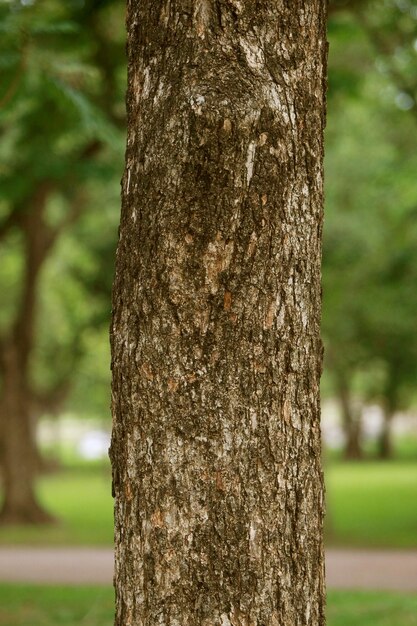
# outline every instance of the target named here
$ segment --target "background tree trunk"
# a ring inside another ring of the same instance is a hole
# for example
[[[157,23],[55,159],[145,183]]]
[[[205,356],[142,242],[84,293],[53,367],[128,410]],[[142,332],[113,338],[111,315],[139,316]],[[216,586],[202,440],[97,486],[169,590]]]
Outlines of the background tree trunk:
[[[41,523],[53,521],[53,517],[44,510],[37,499],[34,488],[34,482],[37,471],[37,461],[38,457],[30,410],[30,395],[26,387],[25,375],[22,373],[21,366],[13,343],[2,347],[1,354],[1,369],[3,376],[3,391],[0,406],[0,415],[2,431],[1,449],[2,471],[4,498],[0,513],[0,523],[14,524],[23,523]]]
[[[377,455],[379,459],[384,460],[391,459],[393,456],[392,427],[392,420],[394,416],[394,411],[389,407],[384,407],[383,416],[383,422],[381,431],[378,438],[377,447]]]
[[[15,320],[6,336],[0,341],[0,370],[2,377],[2,388],[0,404],[1,464],[3,479],[4,498],[0,512],[0,523],[40,523],[53,521],[53,517],[43,509],[36,496],[34,486],[38,468],[39,454],[37,450],[32,411],[33,393],[30,377],[30,358],[33,350],[39,281],[44,262],[53,243],[50,230],[45,220],[46,203],[53,188],[48,181],[42,181],[31,198],[27,200],[28,206],[17,207],[18,221],[24,237],[25,265],[22,293]]]
[[[319,387],[322,356],[320,337],[320,268],[322,217],[322,171],[326,40],[324,1],[252,2],[198,0],[183,3],[136,1],[128,2],[129,119],[122,215],[115,277],[112,347],[114,429],[111,450],[115,504],[117,625],[237,626],[298,624],[320,626],[324,624],[324,582],[322,538],[323,486],[320,456]]]
[[[345,439],[344,455],[346,459],[353,460],[361,459],[363,457],[361,443],[361,410],[355,407],[351,392],[349,386],[349,382],[342,372],[336,372],[336,378],[337,394],[339,399],[342,416],[342,422]]]
[[[399,368],[396,363],[391,361],[388,365],[387,380],[386,386],[384,392],[384,400],[382,405],[383,421],[382,428],[377,443],[377,455],[379,459],[384,460],[392,458],[394,453],[392,437],[392,422],[395,414],[399,406],[399,396],[401,376],[399,376]]]

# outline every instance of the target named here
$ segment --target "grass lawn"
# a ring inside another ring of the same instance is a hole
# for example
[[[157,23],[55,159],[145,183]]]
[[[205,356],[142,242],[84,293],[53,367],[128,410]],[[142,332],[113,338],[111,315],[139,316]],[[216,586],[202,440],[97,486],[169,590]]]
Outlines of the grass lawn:
[[[14,527],[0,528],[0,544],[53,545],[113,545],[113,500],[111,496],[111,481],[110,470],[108,466],[87,466],[68,469],[41,478],[38,485],[38,491],[40,499],[46,508],[55,515],[59,522],[55,525],[49,525],[45,527]]]
[[[327,626],[417,626],[417,595],[398,593],[339,591],[329,591],[328,596],[327,619]]]
[[[416,461],[406,461],[349,463],[330,461],[325,468],[327,488],[327,544],[347,546],[417,548],[417,465]],[[43,478],[39,481],[38,490],[42,503],[61,520],[57,525],[44,528],[0,528],[0,544],[65,545],[112,545],[113,503],[110,493],[111,488],[110,471],[108,466],[77,466]]]
[[[417,548],[417,465],[416,461],[370,462],[366,461],[361,463],[330,463],[325,469],[327,492],[327,543],[348,546],[375,547]]]
[[[0,626],[113,626],[113,618],[114,594],[112,588],[104,587],[59,587],[0,584]]]
[[[2,584],[0,588],[0,626],[112,626],[114,597],[112,588],[103,587],[51,587]],[[417,626],[417,596],[402,594],[367,592],[330,592],[328,596],[328,626]]]

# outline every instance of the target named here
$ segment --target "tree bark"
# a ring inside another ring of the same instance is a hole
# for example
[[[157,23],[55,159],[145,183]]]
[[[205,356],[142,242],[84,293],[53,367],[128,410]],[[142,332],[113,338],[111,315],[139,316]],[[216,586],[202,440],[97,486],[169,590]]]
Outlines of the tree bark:
[[[322,216],[322,172],[326,44],[324,0],[290,2],[221,0],[170,1],[128,1],[128,134],[120,232],[113,297],[112,350],[114,424],[111,449],[115,506],[117,626],[263,626],[324,624],[324,582],[322,538],[323,486],[320,453],[319,394],[322,353],[319,331],[321,302],[320,275]]]

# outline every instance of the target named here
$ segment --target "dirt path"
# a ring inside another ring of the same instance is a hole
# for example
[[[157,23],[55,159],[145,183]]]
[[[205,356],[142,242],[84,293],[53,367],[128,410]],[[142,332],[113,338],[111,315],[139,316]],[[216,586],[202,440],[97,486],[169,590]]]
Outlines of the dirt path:
[[[112,551],[106,548],[11,548],[1,547],[0,552],[0,582],[15,582],[61,584],[89,584],[112,585],[113,559]],[[417,552],[393,551],[368,551],[331,549],[327,551],[326,558],[327,582],[328,588],[371,589],[409,591],[417,592]]]
[[[113,551],[108,548],[87,548],[75,547],[69,548],[41,547],[37,548],[31,547],[0,547],[0,582],[18,582],[56,584],[88,584],[111,585],[113,572]]]
[[[341,550],[333,549],[326,552],[326,575],[328,588],[363,589],[368,589],[417,592],[417,551],[408,551]]]

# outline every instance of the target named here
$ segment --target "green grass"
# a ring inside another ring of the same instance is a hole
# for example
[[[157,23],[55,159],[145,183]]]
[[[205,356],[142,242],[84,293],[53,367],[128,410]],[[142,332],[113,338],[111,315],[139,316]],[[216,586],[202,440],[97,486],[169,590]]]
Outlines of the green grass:
[[[328,593],[327,626],[417,626],[417,595],[398,593],[338,591],[332,591]]]
[[[327,501],[327,543],[347,546],[413,548],[417,548],[417,463],[406,461],[386,462],[341,463],[329,465],[326,469]]]
[[[53,545],[111,545],[113,541],[113,500],[111,496],[111,478],[108,466],[78,467],[41,478],[38,487],[39,497],[44,506],[59,519],[59,524],[42,527],[12,527],[0,528],[0,544]]]
[[[17,585],[1,584],[0,589],[0,626],[112,626],[114,598],[113,589],[106,587],[61,587]],[[333,591],[328,594],[328,626],[417,626],[417,595],[394,593]]]
[[[335,545],[375,547],[417,548],[417,463],[409,461],[345,463],[332,461],[325,468],[327,488],[327,543]],[[113,502],[110,494],[111,484],[109,466],[74,466],[59,473],[42,478],[38,486],[39,494],[44,505],[61,521],[55,526],[32,528],[24,527],[0,528],[0,544],[65,545],[111,545],[113,538]]]
[[[0,626],[111,626],[113,622],[114,593],[112,589],[107,587],[61,587],[0,584]]]

